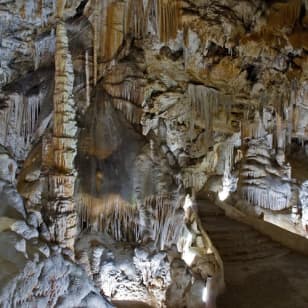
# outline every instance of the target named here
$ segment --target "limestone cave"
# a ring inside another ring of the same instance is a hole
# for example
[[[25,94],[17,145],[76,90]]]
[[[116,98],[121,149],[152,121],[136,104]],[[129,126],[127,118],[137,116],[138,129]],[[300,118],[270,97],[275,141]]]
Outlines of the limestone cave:
[[[308,308],[308,0],[0,0],[0,308],[109,308],[113,307],[126,308]]]

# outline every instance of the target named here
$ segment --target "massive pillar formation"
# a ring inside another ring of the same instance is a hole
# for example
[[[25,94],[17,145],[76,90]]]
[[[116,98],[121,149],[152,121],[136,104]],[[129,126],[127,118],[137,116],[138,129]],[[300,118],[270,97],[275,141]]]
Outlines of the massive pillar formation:
[[[73,198],[76,173],[74,166],[74,160],[76,153],[76,138],[77,128],[75,120],[75,104],[73,98],[73,86],[74,78],[72,61],[68,46],[68,39],[64,22],[61,19],[61,4],[57,14],[60,19],[57,25],[56,34],[55,74],[54,109],[54,116],[52,140],[53,162],[49,171],[48,188],[48,199],[46,213],[48,226],[51,234],[51,240],[57,243],[62,247],[73,250],[74,246],[74,239],[76,232],[76,225],[77,217]]]

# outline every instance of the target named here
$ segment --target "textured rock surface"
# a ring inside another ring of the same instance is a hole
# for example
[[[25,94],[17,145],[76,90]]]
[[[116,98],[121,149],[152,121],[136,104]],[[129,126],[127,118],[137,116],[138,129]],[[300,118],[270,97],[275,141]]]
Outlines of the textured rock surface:
[[[76,155],[77,140],[76,136],[77,132],[77,128],[75,119],[76,113],[76,108],[73,96],[74,73],[71,55],[69,51],[69,45],[66,27],[63,20],[63,13],[58,13],[60,20],[56,27],[56,43],[55,66],[55,81],[53,126],[52,143],[49,150],[50,154],[53,158],[53,164],[50,166],[48,180],[48,198],[44,213],[51,235],[51,239],[65,247],[70,248],[73,252],[76,232],[77,217],[73,198],[76,173],[74,165],[74,159]],[[60,11],[61,2],[57,4]]]
[[[91,232],[84,232],[80,234],[76,244],[76,260],[93,279],[98,288],[115,302],[128,301],[136,301],[149,304],[154,307],[199,307],[203,306],[202,293],[209,276],[217,280],[217,294],[224,288],[223,265],[218,253],[202,228],[201,224],[192,208],[192,202],[188,196],[186,197],[183,210],[179,201],[177,206],[168,195],[160,198],[151,197],[146,201],[142,215],[125,208],[131,206],[123,204],[115,208],[106,208],[108,200],[103,206],[101,222],[95,221],[90,217]]]
[[[1,307],[74,307],[78,306],[95,307],[111,307],[107,300],[100,295],[98,290],[94,286],[92,281],[88,279],[86,272],[80,267],[70,261],[66,260],[61,253],[61,248],[57,246],[48,244],[39,233],[42,228],[42,220],[33,213],[26,215],[22,199],[17,192],[14,184],[6,182],[7,178],[1,174],[0,179],[0,185],[1,189],[0,194],[1,205],[0,222],[0,262],[1,272],[0,276],[1,280],[0,287],[0,303]],[[11,165],[14,161],[11,158],[7,158],[6,163]],[[4,166],[4,159],[2,163]]]
[[[206,0],[76,0],[12,1],[0,0],[0,161],[2,230],[8,229],[29,241],[38,236],[63,248],[62,252],[74,259],[74,243],[94,233],[99,244],[89,242],[93,256],[78,250],[76,257],[101,290],[111,295],[115,287],[106,286],[98,275],[104,254],[106,233],[118,243],[129,242],[128,254],[131,266],[142,268],[132,281],[132,290],[138,285],[140,302],[150,300],[155,305],[181,305],[168,300],[182,299],[189,307],[197,307],[192,295],[199,292],[209,275],[222,275],[223,268],[218,254],[200,225],[192,200],[186,208],[182,199],[187,193],[225,198],[248,213],[273,221],[295,232],[307,237],[307,188],[308,172],[304,171],[307,160],[308,114],[308,65],[307,50],[308,6],[305,0],[264,1]],[[168,254],[162,263],[167,273],[142,272],[144,266],[151,266],[166,248]],[[106,262],[106,270],[113,284],[120,266]],[[18,205],[21,200],[14,187],[16,169],[18,190],[24,199],[26,210]],[[137,258],[135,246],[150,252],[145,258]],[[189,267],[187,276],[182,269],[183,259]],[[178,263],[170,260],[174,250],[179,258]],[[178,290],[172,284],[177,278],[181,283]],[[120,274],[123,288],[128,279]],[[191,285],[195,275],[201,284]],[[21,251],[25,245],[22,241],[17,245]],[[19,221],[27,219],[28,227]]]

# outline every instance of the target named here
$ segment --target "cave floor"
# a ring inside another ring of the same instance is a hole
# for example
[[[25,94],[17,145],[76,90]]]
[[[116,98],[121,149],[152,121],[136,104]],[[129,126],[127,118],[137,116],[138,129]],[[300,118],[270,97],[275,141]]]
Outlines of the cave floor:
[[[255,262],[225,263],[225,271],[226,289],[225,293],[218,298],[218,308],[304,308],[308,307],[308,258],[294,253],[291,253],[281,257],[266,259],[262,261]]]
[[[297,180],[301,182],[307,180],[308,178],[308,168],[303,168],[303,166],[307,166],[308,162],[308,159],[306,155],[300,154],[295,154],[292,156],[288,157],[288,159],[287,159],[291,166],[292,174],[292,178],[296,178]]]
[[[226,289],[224,293],[218,298],[217,305],[218,308],[308,308],[308,257],[292,252],[246,225],[235,221],[225,216],[222,211],[215,207],[204,202],[199,203],[199,210],[203,225],[215,246],[218,248],[224,262]]]

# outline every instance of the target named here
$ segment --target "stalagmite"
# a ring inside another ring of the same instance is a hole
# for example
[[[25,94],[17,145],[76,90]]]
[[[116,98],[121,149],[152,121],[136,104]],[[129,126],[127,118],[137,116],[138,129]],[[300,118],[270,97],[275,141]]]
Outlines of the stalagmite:
[[[64,8],[65,8],[66,2],[68,0],[56,0],[56,9],[57,17],[61,19],[63,18]]]
[[[103,248],[97,247],[93,250],[91,261],[91,270],[93,275],[93,279],[95,284],[97,288],[101,288],[102,283],[102,279],[104,279],[104,277],[102,277],[100,271],[101,257],[103,252]]]
[[[103,249],[99,247],[97,247],[93,249],[91,261],[91,272],[95,274],[100,272],[100,265],[102,253],[103,253]]]
[[[44,0],[38,0],[37,7],[37,14],[40,15],[38,16],[42,18],[43,16]]]
[[[224,200],[229,196],[230,192],[234,192],[236,190],[237,182],[238,179],[232,175],[232,169],[234,165],[234,145],[235,144],[230,141],[224,145],[223,149],[224,149],[223,153],[224,159],[224,171],[222,181],[222,189],[218,194],[220,200],[222,201]]]
[[[91,273],[91,267],[88,254],[86,251],[82,251],[79,256],[76,257],[78,264],[80,264],[84,270],[85,270],[89,277]]]
[[[52,138],[53,161],[49,173],[48,179],[49,183],[48,200],[45,206],[45,219],[49,228],[51,236],[51,240],[63,247],[74,251],[74,242],[76,234],[76,229],[77,219],[73,197],[76,172],[74,166],[74,160],[76,153],[76,137],[77,129],[75,119],[75,104],[73,98],[73,89],[74,77],[72,60],[68,46],[68,39],[64,22],[61,20],[65,3],[60,0],[57,4],[57,10],[59,19],[56,30],[55,78],[54,107],[54,118]]]

